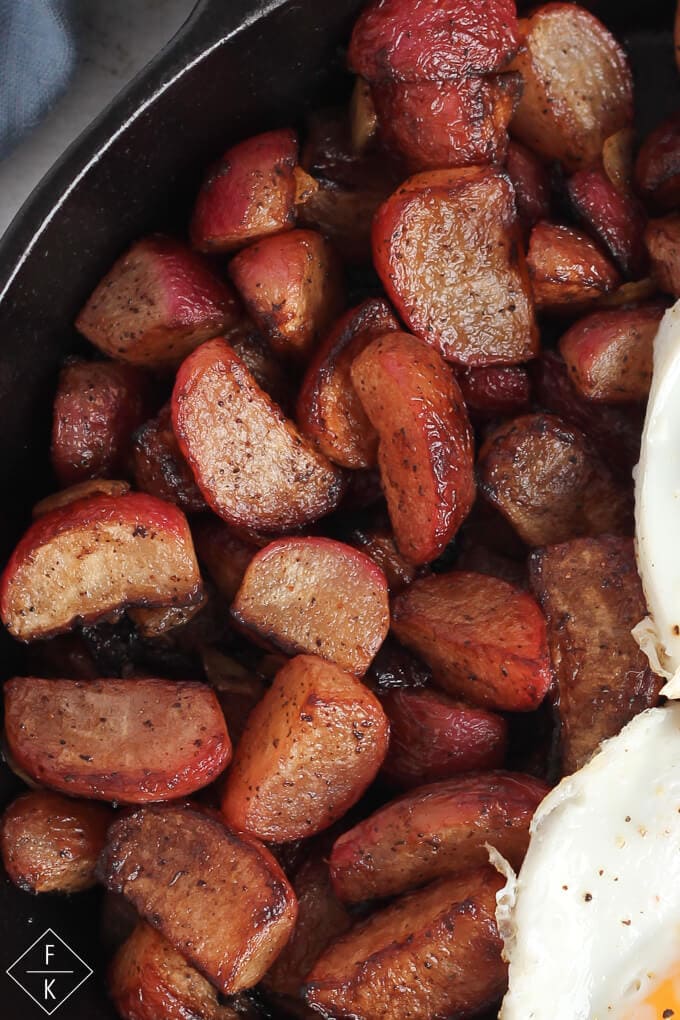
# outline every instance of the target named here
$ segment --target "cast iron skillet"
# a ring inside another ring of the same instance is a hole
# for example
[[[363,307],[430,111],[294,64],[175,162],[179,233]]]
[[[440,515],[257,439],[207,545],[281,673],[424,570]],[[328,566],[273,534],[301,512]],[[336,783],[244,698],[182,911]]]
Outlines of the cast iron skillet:
[[[65,354],[81,347],[72,326],[75,314],[103,272],[130,241],[152,228],[180,229],[205,166],[230,143],[261,130],[303,122],[305,111],[347,94],[349,80],[343,72],[342,49],[361,0],[203,0],[172,42],[67,151],[26,202],[0,243],[0,492],[0,555],[14,542],[36,497],[51,490],[47,453],[51,402],[57,369]],[[0,880],[0,1014],[4,1020],[30,1020],[44,1015],[3,972],[48,926],[54,928],[94,969],[95,975],[55,1014],[71,1020],[114,1020],[105,992],[98,934],[99,906],[97,893],[66,900],[55,896],[31,897],[18,891],[2,876]],[[636,74],[636,95],[640,128],[646,130],[680,105],[670,31],[676,0],[594,0],[589,5],[627,41]],[[16,667],[16,647],[3,635],[1,680]],[[17,787],[17,780],[0,764],[0,807]]]

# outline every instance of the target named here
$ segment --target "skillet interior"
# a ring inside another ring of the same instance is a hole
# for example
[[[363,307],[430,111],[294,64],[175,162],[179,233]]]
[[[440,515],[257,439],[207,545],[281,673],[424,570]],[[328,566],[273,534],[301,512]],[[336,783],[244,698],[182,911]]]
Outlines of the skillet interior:
[[[303,122],[305,111],[347,94],[349,78],[343,73],[341,45],[363,0],[336,0],[319,6],[318,0],[205,0],[180,35],[61,159],[22,209],[0,246],[0,480],[5,496],[0,512],[0,553],[11,546],[36,496],[49,491],[48,428],[56,371],[63,357],[80,346],[72,327],[73,316],[104,271],[130,240],[151,229],[180,227],[205,165],[229,143],[263,129]],[[51,896],[31,898],[17,891],[4,876],[0,878],[0,973],[50,925],[95,969],[95,974],[64,1007],[69,1020],[107,1020],[114,1016],[105,996],[98,942],[98,894],[81,895],[69,901]],[[679,106],[679,86],[669,30],[675,9],[673,0],[594,0],[588,5],[627,40],[635,71],[639,125],[645,131]],[[43,1015],[7,978],[1,985],[2,1016],[8,1020]],[[0,805],[18,785],[8,769],[0,765]],[[3,675],[11,673],[17,652],[5,638]]]

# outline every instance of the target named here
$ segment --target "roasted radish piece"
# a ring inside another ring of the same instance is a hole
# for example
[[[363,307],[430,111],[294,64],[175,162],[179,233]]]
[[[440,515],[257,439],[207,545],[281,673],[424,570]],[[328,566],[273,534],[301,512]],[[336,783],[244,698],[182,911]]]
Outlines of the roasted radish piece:
[[[534,710],[542,701],[551,682],[545,623],[539,607],[530,595],[497,578],[459,571],[417,580],[392,602],[392,629],[399,641],[416,653],[430,666],[436,683],[451,694],[488,708],[512,711]]]
[[[460,389],[451,370],[437,353],[406,333],[395,332],[373,341],[354,361],[351,371],[352,380],[369,420],[378,433],[378,462],[396,542],[400,553],[412,564],[429,563],[441,553],[453,537],[472,506],[475,490],[471,428]]]
[[[5,728],[9,749],[17,764],[39,783],[71,795],[128,803],[141,803],[185,796],[211,783],[224,769],[231,758],[231,746],[223,716],[214,692],[207,685],[160,680],[155,678],[84,681],[28,677],[12,679],[5,684]]]
[[[313,835],[331,825],[355,803],[373,780],[386,754],[389,724],[377,698],[359,681],[336,666],[311,656],[297,656],[278,673],[272,685],[250,715],[225,784],[221,809],[229,825],[270,842],[287,842]]]
[[[370,81],[393,79],[402,81],[443,80],[471,74],[483,74],[501,70],[510,62],[518,47],[518,29],[514,1],[507,0],[421,0],[414,9],[413,0],[372,0],[355,23],[348,54],[350,68]]]
[[[139,241],[117,261],[92,294],[76,320],[76,327],[89,341],[111,358],[150,368],[167,368],[175,366],[192,350],[205,340],[220,334],[235,322],[239,314],[238,304],[231,288],[216,277],[200,257],[172,238],[157,235]]]
[[[358,527],[352,530],[348,537],[348,541],[371,558],[385,575],[390,593],[395,594],[411,583],[417,575],[417,569],[401,555],[397,548],[393,534],[388,528],[377,525],[366,527]]]
[[[527,261],[529,275],[536,305],[540,310],[569,312],[570,308],[586,305],[615,289],[620,280],[617,270],[590,238],[575,229],[542,221],[535,226],[531,233]]]
[[[472,77],[443,81],[425,81],[403,82],[390,80],[374,83],[372,90],[382,141],[405,161],[406,166],[413,172],[434,169],[503,162],[508,144],[507,129],[521,94],[521,79],[519,75],[509,74],[487,77]]]
[[[664,121],[646,138],[639,151],[635,167],[635,180],[638,191],[654,211],[661,212],[671,211],[680,207],[680,113]]]
[[[570,172],[593,164],[600,156],[605,139],[631,123],[633,114],[632,77],[625,53],[605,26],[592,14],[576,4],[551,2],[535,10],[531,16],[520,22],[521,49],[512,66],[524,78],[524,90],[512,124],[513,133],[530,148],[549,160],[560,160]]]
[[[390,298],[407,325],[420,339],[436,348],[447,360],[466,365],[509,364],[527,360],[537,353],[538,338],[520,239],[512,186],[505,174],[490,168],[475,167],[435,171],[413,176],[382,205],[373,221],[373,248],[375,267]]]
[[[583,433],[551,415],[534,414],[524,416],[502,425],[489,436],[480,452],[478,467],[481,491],[511,523],[522,540],[531,546],[548,545],[581,535],[596,535],[608,532],[623,534],[632,533],[631,493],[614,479],[608,467],[597,455]]]
[[[661,291],[680,298],[680,214],[673,214],[657,219],[650,220],[645,233],[645,241],[650,258],[652,275]]]
[[[121,481],[105,479],[94,479],[81,482],[52,494],[39,501],[33,508],[32,515],[35,520],[54,510],[60,509],[74,502],[96,496],[106,496],[113,497],[125,495],[130,492],[130,484],[125,481]]]
[[[193,246],[207,253],[234,250],[267,236],[292,228],[295,223],[297,190],[296,167],[298,156],[298,142],[296,134],[290,130],[277,130],[251,137],[227,150],[219,162],[210,169],[196,200],[190,229]]]
[[[281,998],[294,1000],[300,998],[306,977],[320,955],[334,939],[345,933],[351,925],[350,914],[334,893],[331,883],[328,865],[321,855],[312,851],[297,869],[292,882],[298,901],[298,917],[295,929],[290,940],[264,979],[263,986],[267,992]]]
[[[582,767],[602,741],[617,734],[634,716],[657,703],[661,680],[650,671],[645,657],[631,635],[631,630],[646,614],[645,602],[636,567],[632,540],[606,536],[598,539],[580,539],[535,552],[531,559],[532,587],[548,619],[548,635],[557,682],[557,708],[561,724],[560,739],[563,775]]]
[[[158,498],[177,504],[185,513],[199,512],[207,507],[189,467],[182,455],[172,429],[169,403],[159,413],[157,417],[149,421],[137,431],[134,438],[132,460],[136,487]]]
[[[73,893],[89,888],[95,884],[95,867],[106,838],[107,830],[113,818],[113,812],[103,805],[73,800],[45,790],[35,790],[20,796],[7,807],[0,822],[0,854],[7,874],[18,888],[34,893],[53,892]]]
[[[281,407],[288,409],[294,398],[293,383],[290,370],[280,359],[275,356],[268,341],[248,319],[243,319],[239,326],[229,332],[227,340],[234,351],[246,366],[259,386]]]
[[[256,985],[286,943],[295,925],[297,906],[293,891],[272,855],[254,840],[230,831],[211,814],[180,805],[141,809],[116,821],[109,832],[108,842],[99,862],[99,876],[110,890],[123,893],[139,913],[224,994],[231,994]]]
[[[643,401],[647,398],[651,381],[654,339],[665,310],[664,303],[655,303],[635,308],[596,312],[574,324],[560,340],[560,350],[575,386],[586,398],[612,403]]]
[[[219,518],[203,517],[191,525],[196,550],[199,560],[223,597],[229,602],[233,600],[241,584],[247,567],[258,550],[257,545],[235,534]]]
[[[585,227],[604,245],[623,274],[628,277],[640,276],[645,270],[647,258],[643,240],[645,221],[644,213],[637,199],[630,193],[621,193],[600,166],[595,166],[575,173],[568,181],[567,191],[577,217]]]
[[[386,578],[370,557],[346,544],[321,537],[281,539],[266,546],[251,561],[232,605],[232,614],[244,630],[292,655],[303,653],[315,654],[358,676],[363,675],[385,638],[389,627],[389,611]]]
[[[410,788],[452,777],[461,773],[497,768],[502,765],[507,747],[507,723],[502,716],[455,701],[443,692],[426,688],[389,689],[380,699],[390,723],[390,738],[388,752],[381,772],[399,787]]]
[[[327,240],[318,232],[307,230],[292,230],[285,233],[267,238],[237,254],[229,265],[230,275],[255,323],[268,338],[274,353],[297,360],[304,360],[344,306],[344,287],[341,268],[337,256]]]
[[[139,922],[114,957],[108,972],[109,992],[118,1013],[123,1020],[186,1020],[190,1017],[194,1020],[254,1020],[259,1013],[241,1007],[241,1003],[220,1003],[217,991],[162,935],[144,922]]]
[[[534,812],[549,789],[543,782],[525,775],[492,771],[468,777],[460,777],[424,786],[388,804],[341,836],[334,844],[329,862],[333,886],[341,900],[353,902],[392,896],[430,881],[488,863],[488,845],[498,850],[518,871],[529,842],[529,825]]]
[[[550,216],[550,181],[548,171],[535,154],[515,140],[509,142],[505,164],[506,172],[513,186],[519,219],[526,233],[539,221]]]
[[[190,465],[205,499],[216,513],[234,527],[248,530],[283,531],[309,523],[335,508],[343,492],[343,478],[339,470],[313,448],[258,385],[243,363],[225,341],[218,339],[205,344],[185,361],[178,374],[172,398],[173,428],[182,452]]]
[[[0,611],[3,623],[14,637],[27,641],[63,632],[83,621],[90,622],[132,606],[190,606],[202,598],[201,579],[186,518],[176,507],[141,493],[120,496],[95,496],[47,513],[34,522],[17,545],[0,580]]]
[[[127,471],[133,433],[148,413],[147,381],[142,373],[131,367],[108,362],[90,362],[70,359],[60,373],[53,413],[51,452],[52,467],[61,485],[67,486],[85,480]]]
[[[408,1017],[412,1020],[430,1020],[434,1017],[471,1017],[496,1001],[505,992],[507,967],[502,959],[502,942],[495,924],[496,895],[505,880],[489,866],[436,882],[401,898],[360,923],[336,941],[318,959],[307,980],[306,999],[320,1013],[336,1017],[360,1017],[364,1020],[382,1020],[389,1017]]]
[[[311,360],[301,387],[297,407],[297,422],[302,432],[311,439],[322,453],[335,463],[351,469],[368,468],[376,462],[377,436],[368,419],[352,383],[350,372],[352,361],[374,338],[399,329],[399,323],[387,303],[380,299],[369,299],[344,314],[336,323]]]
[[[469,411],[485,416],[514,415],[528,409],[531,393],[528,371],[523,366],[488,366],[484,367],[462,369],[457,374],[458,382]]]

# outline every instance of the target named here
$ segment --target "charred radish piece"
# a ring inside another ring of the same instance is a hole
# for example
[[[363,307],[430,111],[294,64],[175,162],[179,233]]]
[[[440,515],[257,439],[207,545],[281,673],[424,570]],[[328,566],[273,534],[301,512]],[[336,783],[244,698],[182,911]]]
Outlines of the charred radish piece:
[[[395,594],[411,583],[417,575],[418,571],[414,566],[403,557],[397,548],[394,537],[389,528],[378,525],[372,525],[367,527],[358,527],[352,530],[347,537],[350,544],[359,549],[371,558],[384,574],[391,594]]]
[[[334,889],[341,900],[352,902],[392,896],[439,878],[486,864],[488,860],[488,846],[494,846],[518,871],[529,842],[529,825],[534,812],[550,788],[545,783],[526,775],[498,772],[458,778],[424,786],[388,804],[341,836],[334,844],[329,862]]]
[[[351,371],[352,381],[368,417],[378,434],[378,463],[396,543],[401,554],[412,564],[424,564],[436,558],[453,537],[472,506],[475,490],[473,463],[472,434],[462,395],[452,371],[435,351],[429,349],[412,336],[400,332],[389,334],[372,342],[354,361]]]
[[[523,416],[501,426],[489,435],[479,455],[478,470],[481,491],[513,526],[520,538],[530,546],[547,545],[581,535],[595,535],[607,532],[626,534],[632,531],[630,491],[618,483],[582,432],[553,416],[537,414]]]
[[[337,256],[327,240],[318,232],[307,230],[293,230],[268,238],[237,253],[229,266],[230,275],[253,320],[268,338],[274,352],[286,358],[304,360],[343,308],[344,300],[344,286],[341,267]]]
[[[230,287],[217,278],[200,257],[173,239],[159,235],[140,240],[117,261],[92,294],[76,320],[76,327],[87,339],[107,355],[115,359],[150,368],[170,368],[176,366],[192,350],[205,340],[221,334],[237,320],[239,313],[236,297]]]
[[[380,208],[373,222],[373,251],[375,267],[392,302],[412,332],[451,361],[465,365],[510,364],[529,359],[537,353],[538,337],[534,321],[531,292],[526,272],[512,185],[506,175],[492,168],[472,167],[463,169],[431,171],[408,179]]]
[[[349,67],[369,81],[392,79],[403,81],[444,80],[472,74],[477,75],[502,70],[516,53],[519,43],[515,4],[510,0],[422,0],[415,8],[411,0],[372,0],[355,23],[348,54]]]
[[[550,196],[550,180],[548,171],[542,162],[526,147],[514,140],[509,143],[505,165],[505,169],[514,189],[518,215],[523,228],[528,233],[538,221],[549,218],[551,205]]]
[[[295,925],[297,906],[293,891],[273,856],[255,841],[231,831],[213,816],[188,807],[167,806],[143,809],[116,821],[109,831],[108,843],[99,861],[99,877],[111,891],[123,893],[141,915],[169,941],[171,945],[224,994],[233,994],[258,982],[285,945]]]
[[[24,641],[44,638],[68,630],[83,621],[91,622],[133,606],[189,606],[202,599],[202,585],[188,525],[184,515],[175,507],[147,495],[131,494],[120,496],[95,496],[47,513],[34,522],[17,545],[0,580],[0,612],[3,622],[13,636]]]
[[[146,637],[153,638],[160,637],[169,631],[185,625],[198,613],[205,608],[207,600],[205,595],[202,600],[189,606],[170,606],[154,608],[137,607],[128,610],[128,615],[135,625],[137,632]]]
[[[535,226],[531,233],[527,261],[529,275],[537,308],[541,310],[566,312],[597,300],[617,287],[620,281],[618,271],[590,238],[575,229],[542,221]]]
[[[268,132],[250,138],[228,149],[217,164],[210,169],[196,200],[190,230],[193,247],[208,253],[234,250],[267,236],[292,228],[295,223],[297,184],[298,141],[295,132],[286,129]]]
[[[366,415],[351,380],[351,366],[353,361],[373,339],[399,329],[399,323],[387,303],[379,299],[369,299],[346,313],[337,321],[311,360],[301,386],[297,407],[297,422],[302,432],[313,441],[319,450],[332,461],[346,468],[357,469],[371,467],[376,463],[377,436]]]
[[[498,768],[502,765],[507,747],[507,725],[503,716],[456,701],[444,693],[433,689],[404,688],[389,690],[380,698],[390,724],[390,738],[388,752],[382,770],[384,776],[399,786],[409,788],[450,778],[461,773]]]
[[[56,510],[83,499],[87,499],[97,496],[104,496],[115,497],[125,495],[130,492],[130,484],[125,481],[102,479],[94,479],[81,482],[52,494],[42,499],[33,507],[32,516],[36,519]]]
[[[530,17],[520,21],[521,48],[511,67],[524,78],[524,91],[512,123],[512,132],[530,148],[549,160],[560,160],[570,172],[593,164],[600,156],[605,139],[631,123],[633,113],[632,76],[625,53],[606,27],[592,13],[573,3],[551,2],[537,8]]]
[[[334,509],[341,497],[344,485],[341,472],[314,449],[257,384],[245,365],[226,342],[218,339],[205,344],[185,361],[178,374],[172,398],[173,428],[183,454],[189,463],[205,499],[217,514],[236,528],[280,532],[309,523]]]
[[[145,423],[135,434],[132,455],[133,471],[137,488],[155,497],[175,504],[186,513],[198,513],[207,508],[189,467],[182,455],[172,429],[170,404],[162,408],[157,417]]]
[[[67,486],[93,478],[127,472],[133,434],[148,412],[148,383],[143,374],[134,368],[110,362],[90,362],[70,359],[60,373],[53,411],[51,460],[54,471],[61,485]]]
[[[680,114],[676,114],[670,118],[662,122],[644,141],[638,154],[635,169],[635,180],[638,191],[644,200],[656,212],[669,212],[680,207]]]
[[[160,680],[152,678],[82,681],[28,677],[9,680],[4,687],[6,736],[10,751],[18,766],[38,782],[67,794],[102,800],[138,803],[182,797],[207,785],[223,771],[231,758],[231,746],[224,719],[214,692],[207,685]]]
[[[308,837],[330,826],[356,802],[373,780],[386,754],[389,725],[377,698],[355,678],[331,664],[311,656],[297,656],[278,673],[272,685],[250,715],[226,781],[221,809],[229,825],[270,842],[281,843]]]
[[[650,220],[645,231],[645,242],[651,262],[651,273],[660,290],[676,297],[680,297],[680,214],[673,214],[660,218]]]
[[[5,811],[0,822],[0,853],[5,870],[13,883],[23,890],[35,893],[52,892],[74,893],[92,887],[96,882],[95,869],[99,855],[105,843],[107,830],[114,817],[112,811],[103,805],[73,800],[45,790],[35,790],[17,797]]]
[[[545,621],[539,607],[530,595],[497,578],[460,570],[419,580],[392,602],[392,628],[399,641],[419,655],[431,667],[436,683],[448,692],[481,706],[508,711],[526,711],[534,709],[542,702],[551,681],[551,671],[547,645]]]
[[[490,366],[484,367],[462,369],[456,375],[466,404],[469,410],[483,416],[512,415],[520,413],[528,409],[531,393],[530,380],[527,370],[521,366]]]
[[[567,189],[574,210],[578,219],[604,246],[625,276],[637,278],[645,271],[647,258],[643,240],[645,221],[644,213],[639,203],[631,192],[623,193],[609,179],[603,168],[596,166],[575,173],[568,182]]]
[[[266,546],[250,562],[232,607],[232,615],[245,630],[290,654],[315,654],[358,676],[363,675],[386,636],[389,626],[389,611],[386,577],[369,556],[343,543],[321,537],[281,539]]]
[[[644,401],[648,396],[652,373],[654,339],[665,310],[665,305],[659,302],[635,308],[596,312],[574,324],[560,340],[560,350],[575,386],[586,398],[611,403]]]
[[[489,866],[439,881],[403,897],[358,924],[329,947],[317,961],[307,979],[306,999],[317,1011],[330,1016],[361,1017],[365,1020],[379,1020],[386,1017],[407,1016],[413,1020],[429,1020],[433,1017],[474,1016],[501,997],[507,984],[507,968],[501,957],[502,943],[495,924],[496,895],[505,880]]]

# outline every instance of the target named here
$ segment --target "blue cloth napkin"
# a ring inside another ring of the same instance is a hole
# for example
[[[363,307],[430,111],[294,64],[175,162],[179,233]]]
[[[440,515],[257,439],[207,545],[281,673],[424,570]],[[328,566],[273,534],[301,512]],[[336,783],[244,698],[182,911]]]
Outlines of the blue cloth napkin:
[[[66,87],[73,71],[75,62],[74,26],[75,0],[0,0],[0,158],[6,155],[26,131],[34,127],[50,108]]]

